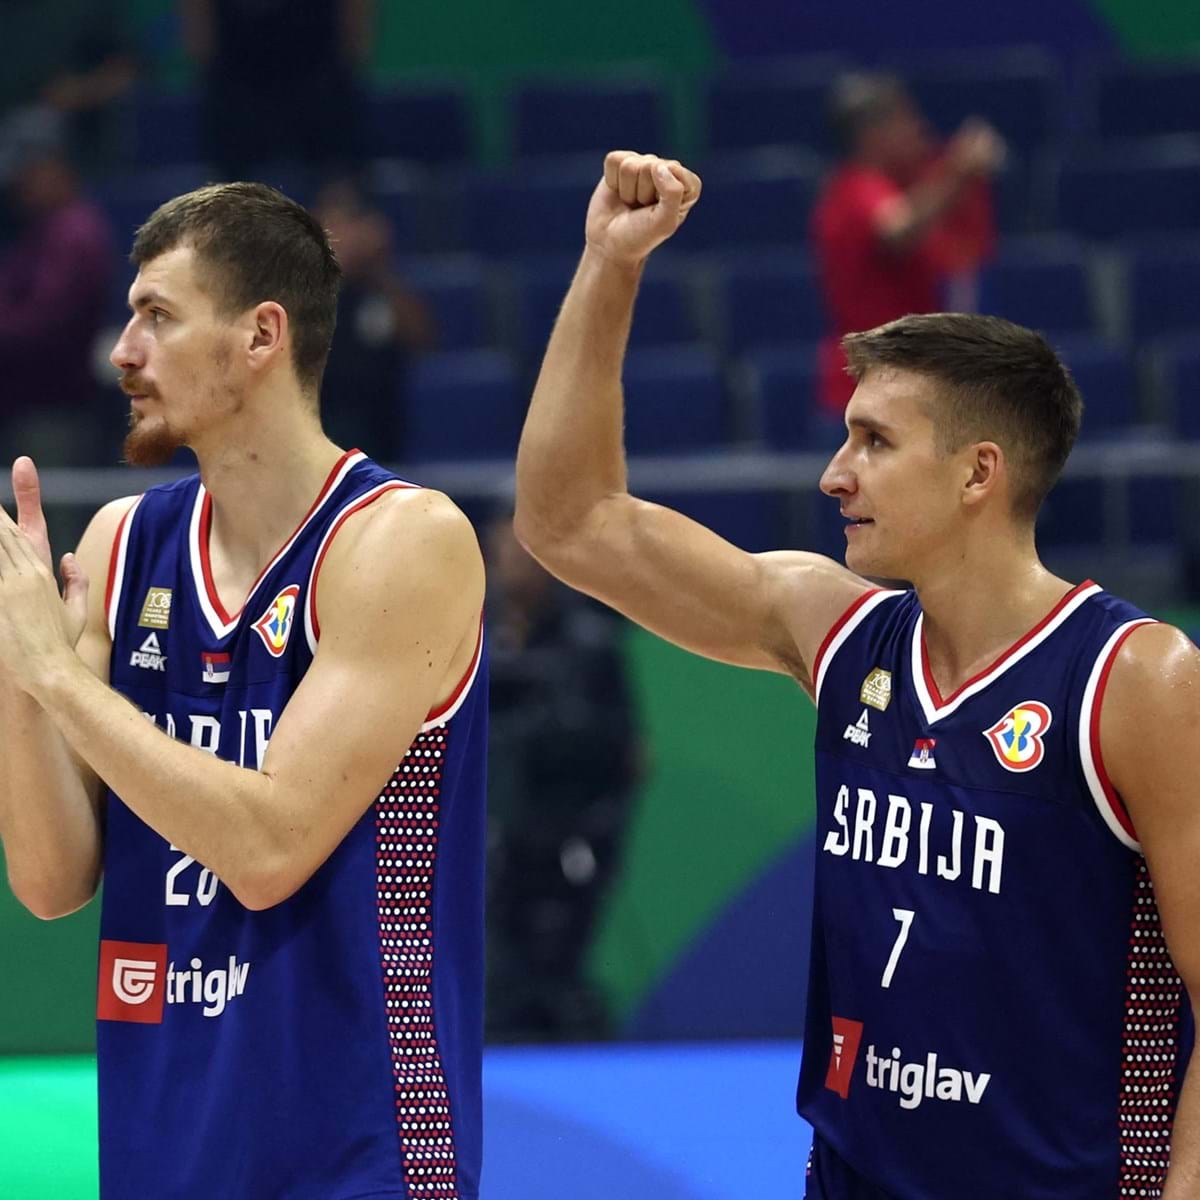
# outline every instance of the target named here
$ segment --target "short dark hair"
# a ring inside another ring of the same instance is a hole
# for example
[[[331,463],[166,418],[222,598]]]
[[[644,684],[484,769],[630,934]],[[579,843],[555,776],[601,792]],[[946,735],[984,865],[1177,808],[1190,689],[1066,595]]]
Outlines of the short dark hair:
[[[263,301],[276,301],[287,311],[291,328],[294,370],[304,391],[317,393],[334,334],[341,271],[324,228],[304,207],[273,187],[253,181],[209,185],[170,200],[154,212],[136,233],[129,259],[137,268],[182,244],[193,247],[203,283],[221,317],[233,317]]]
[[[972,441],[992,440],[1003,448],[1013,471],[1012,499],[1014,515],[1032,521],[1060,473],[1079,432],[1083,398],[1070,372],[1041,334],[998,317],[946,313],[907,316],[862,333],[851,334],[843,338],[850,373],[856,381],[880,366],[919,372],[942,385],[936,390],[935,439],[940,452],[951,453]]]
[[[827,100],[827,118],[844,151],[853,152],[856,148],[858,139],[863,130],[891,113],[910,96],[902,80],[897,76],[882,72],[850,72],[840,76],[834,81]]]

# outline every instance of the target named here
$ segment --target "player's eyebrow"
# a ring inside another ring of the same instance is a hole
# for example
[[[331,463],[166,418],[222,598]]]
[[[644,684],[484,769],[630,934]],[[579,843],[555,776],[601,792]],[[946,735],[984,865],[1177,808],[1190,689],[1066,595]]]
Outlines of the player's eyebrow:
[[[169,301],[157,291],[149,290],[141,293],[129,299],[129,306],[134,312],[153,306],[169,306]]]
[[[884,423],[867,417],[855,416],[846,420],[847,429],[859,429],[869,432],[875,432],[885,437],[894,437],[894,430]]]

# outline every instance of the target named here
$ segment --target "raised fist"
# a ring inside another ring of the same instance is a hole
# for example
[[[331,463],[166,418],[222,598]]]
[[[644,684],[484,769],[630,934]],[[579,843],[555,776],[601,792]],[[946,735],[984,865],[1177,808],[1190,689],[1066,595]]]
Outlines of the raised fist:
[[[954,168],[964,176],[990,175],[1002,166],[1006,153],[1006,145],[1000,134],[989,124],[977,118],[967,119],[949,141],[949,158]]]
[[[635,266],[639,264],[659,245],[673,235],[699,198],[701,179],[677,161],[629,151],[612,151],[605,157],[604,174],[591,199],[586,220],[587,245],[620,265]]]

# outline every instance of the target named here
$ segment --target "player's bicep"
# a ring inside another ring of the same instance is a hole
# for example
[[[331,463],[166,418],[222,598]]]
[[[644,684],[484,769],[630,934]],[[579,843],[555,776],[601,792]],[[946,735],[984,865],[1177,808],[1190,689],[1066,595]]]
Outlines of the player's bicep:
[[[1195,867],[1200,858],[1200,807],[1195,802],[1189,767],[1200,755],[1200,652],[1180,631],[1164,625],[1146,625],[1131,634],[1114,663],[1101,712],[1100,739],[1105,769],[1128,811],[1149,867],[1169,949],[1179,972],[1193,997],[1200,996],[1200,876]]]
[[[449,513],[434,494],[408,505],[430,503],[434,511],[402,513],[397,521],[382,513],[371,529],[346,527],[331,544],[319,586],[320,639],[314,661],[287,705],[270,740],[261,770],[272,779],[294,826],[295,859],[286,866],[292,888],[301,885],[328,856],[381,791],[410,748],[428,714],[447,691],[447,682],[476,647],[483,596],[483,569],[473,532],[458,510]]]
[[[530,546],[531,551],[555,574],[669,641],[695,653],[735,665],[789,674],[805,681],[816,648],[831,623],[867,584],[826,557],[801,551],[749,554],[681,513],[622,493],[607,498],[592,510],[584,526],[560,544]]]

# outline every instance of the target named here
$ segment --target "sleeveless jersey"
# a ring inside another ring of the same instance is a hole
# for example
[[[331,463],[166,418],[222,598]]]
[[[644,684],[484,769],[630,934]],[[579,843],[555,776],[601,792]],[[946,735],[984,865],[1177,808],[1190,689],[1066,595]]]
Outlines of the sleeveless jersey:
[[[211,871],[164,840],[109,791],[107,800],[98,1016],[101,1182],[104,1199],[343,1200],[390,1197],[418,1200],[476,1200],[481,1149],[482,988],[486,668],[481,625],[473,664],[448,704],[430,714],[410,748],[398,744],[393,777],[330,857],[290,899],[263,911],[247,910]],[[108,584],[112,685],[166,733],[250,770],[260,769],[271,733],[317,652],[320,629],[314,598],[324,554],[345,519],[391,489],[409,487],[356,451],[341,458],[304,521],[261,574],[240,614],[227,614],[213,586],[207,558],[212,501],[197,475],[144,493],[124,520],[116,537]]]
[[[1158,1196],[1165,1177],[1175,1101],[1192,1040],[1182,986],[1168,955],[1150,880],[1131,822],[1105,773],[1098,742],[1099,714],[1109,670],[1124,637],[1150,618],[1089,582],[1072,590],[1049,615],[986,671],[943,699],[924,656],[923,614],[914,592],[875,591],[860,598],[827,636],[813,667],[817,701],[816,772],[818,817],[811,973],[797,1107],[819,1136],[870,1183],[899,1200],[1092,1200]]]

